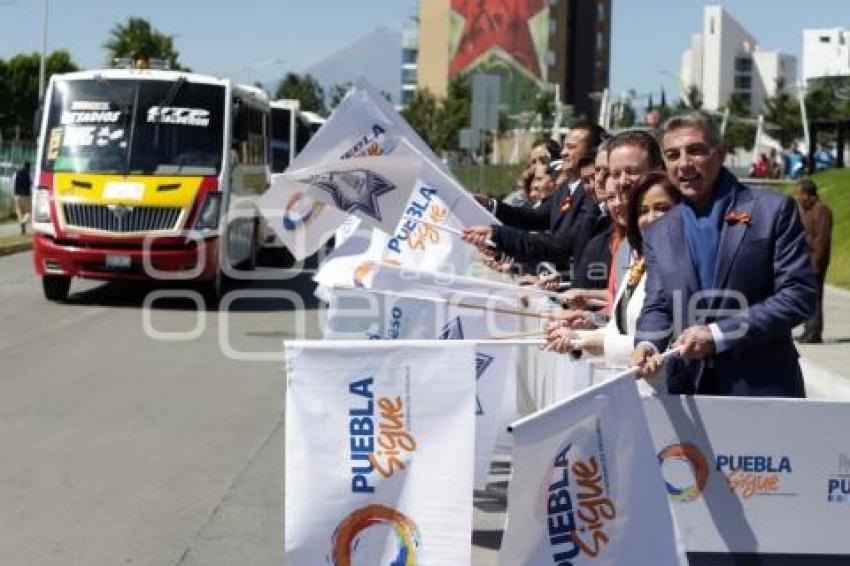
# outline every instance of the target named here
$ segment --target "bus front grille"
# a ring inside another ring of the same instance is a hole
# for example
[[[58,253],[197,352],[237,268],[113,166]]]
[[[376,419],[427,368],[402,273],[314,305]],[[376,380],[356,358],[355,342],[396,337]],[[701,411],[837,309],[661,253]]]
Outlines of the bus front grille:
[[[152,207],[148,206],[128,207],[119,205],[71,204],[65,203],[63,208],[66,224],[71,227],[84,228],[117,233],[126,233],[152,231],[170,231],[175,229],[181,213],[181,207]]]

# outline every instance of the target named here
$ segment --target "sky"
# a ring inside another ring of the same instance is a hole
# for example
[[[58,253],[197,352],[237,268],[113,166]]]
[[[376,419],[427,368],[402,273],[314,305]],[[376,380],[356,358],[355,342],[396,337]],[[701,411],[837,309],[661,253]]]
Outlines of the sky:
[[[182,63],[199,72],[228,76],[246,82],[258,80],[270,85],[289,71],[299,72],[380,26],[398,29],[416,13],[417,0],[241,0],[230,2],[199,0],[49,0],[48,49],[67,48],[77,64],[87,69],[103,65],[106,57],[103,46],[112,28],[132,15],[146,18],[160,31],[173,36]],[[761,48],[796,55],[800,64],[803,27],[850,27],[850,0],[719,0],[711,3],[698,0],[613,0],[613,19],[611,65],[611,91],[616,94],[633,88],[639,95],[666,88],[668,100],[677,99],[678,81],[671,75],[678,75],[682,51],[689,45],[691,34],[701,31],[703,5],[719,3],[759,41]],[[41,49],[44,0],[0,0],[0,58]]]

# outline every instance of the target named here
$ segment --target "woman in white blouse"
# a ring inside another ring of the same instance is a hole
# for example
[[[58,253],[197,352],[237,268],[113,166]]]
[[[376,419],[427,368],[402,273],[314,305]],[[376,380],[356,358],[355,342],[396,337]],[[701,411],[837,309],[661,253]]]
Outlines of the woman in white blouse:
[[[626,235],[633,250],[632,263],[616,294],[609,321],[604,327],[588,331],[559,328],[551,330],[547,339],[548,349],[563,353],[577,353],[583,351],[596,356],[604,356],[606,366],[612,368],[625,368],[634,349],[634,338],[637,320],[645,295],[645,261],[642,255],[642,242],[641,231],[668,211],[681,200],[681,195],[668,179],[665,171],[652,171],[640,179],[630,190],[627,199],[627,220]]]

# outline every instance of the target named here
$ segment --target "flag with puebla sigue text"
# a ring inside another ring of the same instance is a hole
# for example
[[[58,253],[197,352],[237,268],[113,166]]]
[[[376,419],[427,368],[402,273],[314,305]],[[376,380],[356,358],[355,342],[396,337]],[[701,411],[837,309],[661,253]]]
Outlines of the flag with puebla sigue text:
[[[677,546],[673,520],[632,371],[624,373],[575,395],[563,403],[541,411],[516,423],[513,430],[515,446],[512,456],[513,468],[508,496],[508,519],[500,554],[500,564],[505,566],[654,565],[674,566],[687,563]]]
[[[285,548],[287,564],[348,566],[354,564],[466,565],[471,562],[472,492],[475,371],[475,346],[467,343],[404,341],[330,341],[322,342],[288,342],[284,345],[287,376],[285,446]]]

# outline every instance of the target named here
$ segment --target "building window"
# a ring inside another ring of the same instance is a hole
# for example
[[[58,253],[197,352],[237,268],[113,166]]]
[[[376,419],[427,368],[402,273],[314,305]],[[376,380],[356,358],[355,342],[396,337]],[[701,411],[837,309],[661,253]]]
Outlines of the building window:
[[[557,20],[553,19],[549,19],[549,32],[550,36],[552,36],[556,34],[557,30]]]
[[[751,90],[752,86],[752,79],[751,75],[735,75],[734,80],[734,86],[735,90],[742,90],[747,91]]]
[[[417,49],[402,49],[402,64],[415,64],[417,61]]]
[[[415,95],[415,91],[409,90],[403,90],[401,93],[401,105],[406,106],[412,101]]]
[[[735,65],[735,72],[740,73],[752,73],[752,59],[749,57],[736,57],[734,65]]]
[[[416,69],[411,69],[403,68],[401,75],[401,81],[403,85],[415,85],[417,82],[417,73]]]
[[[714,34],[715,32],[715,25],[714,18],[712,17],[709,22],[709,32],[710,34]]]
[[[598,3],[597,14],[597,21],[604,21],[605,19],[605,3],[606,2],[602,1]]]
[[[822,43],[830,43],[831,39],[829,36],[820,36],[818,40]]]
[[[551,50],[547,52],[547,63],[549,66],[553,66],[556,64],[556,60],[555,53]]]

